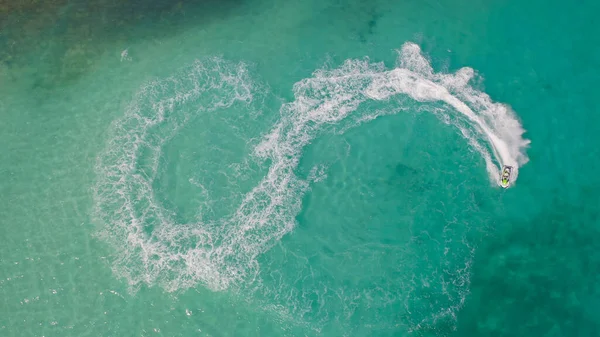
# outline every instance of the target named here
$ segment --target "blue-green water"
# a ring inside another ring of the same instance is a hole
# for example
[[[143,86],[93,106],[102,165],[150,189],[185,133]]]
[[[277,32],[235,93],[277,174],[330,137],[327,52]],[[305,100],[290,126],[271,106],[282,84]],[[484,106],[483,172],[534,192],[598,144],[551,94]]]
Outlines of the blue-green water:
[[[55,1],[42,4],[0,2],[0,238],[0,336],[600,336],[600,192],[598,134],[600,119],[595,106],[596,80],[600,74],[600,36],[593,20],[600,6],[593,2],[446,1],[438,2],[250,0],[200,3]],[[504,163],[516,168],[511,188],[498,187],[499,169]]]

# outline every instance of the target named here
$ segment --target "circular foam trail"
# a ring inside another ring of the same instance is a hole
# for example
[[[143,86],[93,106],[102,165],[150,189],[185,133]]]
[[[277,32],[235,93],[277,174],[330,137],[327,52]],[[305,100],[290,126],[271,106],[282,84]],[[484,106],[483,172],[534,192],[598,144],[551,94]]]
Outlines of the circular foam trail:
[[[116,274],[126,278],[131,286],[136,287],[143,283],[150,285],[159,284],[169,291],[192,286],[200,282],[215,290],[226,288],[238,273],[236,267],[228,267],[224,261],[227,257],[229,248],[218,244],[220,232],[215,230],[215,224],[205,223],[180,224],[176,223],[174,214],[163,206],[153,190],[163,146],[190,120],[203,113],[215,113],[234,104],[252,102],[254,84],[245,65],[230,63],[218,58],[214,58],[201,62],[197,62],[174,76],[161,81],[152,82],[142,88],[135,98],[123,117],[112,124],[112,137],[108,142],[105,152],[99,156],[96,167],[99,178],[94,190],[95,204],[95,214],[104,225],[98,235],[110,243],[116,251],[113,269]]]
[[[304,147],[330,125],[339,123],[355,112],[357,121],[368,121],[387,111],[383,110],[357,111],[358,105],[369,100],[384,101],[397,96],[404,96],[420,102],[442,102],[444,107],[431,110],[447,122],[457,127],[473,149],[484,159],[492,182],[497,182],[500,164],[513,165],[516,177],[518,166],[528,161],[524,150],[529,142],[522,138],[524,130],[508,106],[491,101],[488,95],[471,87],[468,83],[474,75],[473,69],[463,68],[452,74],[435,73],[417,45],[407,42],[399,52],[396,69],[387,70],[382,63],[372,63],[367,60],[347,60],[340,68],[316,70],[312,77],[301,80],[294,85],[295,100],[280,107],[280,120],[255,148],[252,155],[270,163],[266,174],[258,184],[243,196],[241,203],[230,215],[211,223],[177,224],[175,215],[161,204],[153,190],[163,146],[191,119],[202,113],[216,113],[235,104],[249,104],[254,98],[256,87],[243,63],[236,64],[217,58],[199,62],[170,78],[148,84],[142,88],[123,117],[113,124],[113,135],[97,164],[98,182],[95,188],[95,213],[104,226],[98,234],[115,248],[114,273],[124,277],[134,289],[142,284],[159,285],[170,291],[192,287],[199,283],[213,290],[223,290],[256,278],[259,271],[257,256],[267,250],[295,226],[295,217],[301,209],[301,199],[311,182],[300,179],[294,173]]]

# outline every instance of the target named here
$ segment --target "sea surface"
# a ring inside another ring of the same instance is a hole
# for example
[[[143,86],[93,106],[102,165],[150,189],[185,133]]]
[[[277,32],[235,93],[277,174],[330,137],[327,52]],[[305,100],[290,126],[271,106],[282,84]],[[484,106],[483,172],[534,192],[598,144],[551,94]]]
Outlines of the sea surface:
[[[600,1],[362,0],[210,0],[188,1],[90,0],[0,1],[0,337],[167,336],[319,336],[518,337],[600,336],[600,112],[597,107],[600,72],[600,29],[596,23]],[[503,164],[514,167],[510,188],[502,189],[497,181]]]

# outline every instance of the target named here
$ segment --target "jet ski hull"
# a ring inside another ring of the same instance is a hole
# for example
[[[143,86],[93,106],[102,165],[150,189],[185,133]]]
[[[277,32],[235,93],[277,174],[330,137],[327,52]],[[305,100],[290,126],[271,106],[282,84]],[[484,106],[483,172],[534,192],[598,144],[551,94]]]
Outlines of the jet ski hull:
[[[502,172],[500,178],[500,183],[501,187],[506,188],[508,188],[511,182],[512,169],[514,169],[510,166],[504,165],[502,169]]]

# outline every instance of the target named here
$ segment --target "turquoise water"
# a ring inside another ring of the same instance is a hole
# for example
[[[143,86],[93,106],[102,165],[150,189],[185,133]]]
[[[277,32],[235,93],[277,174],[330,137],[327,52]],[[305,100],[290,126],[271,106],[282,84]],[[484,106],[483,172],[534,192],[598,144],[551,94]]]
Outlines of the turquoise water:
[[[600,166],[595,98],[600,56],[600,38],[593,20],[600,6],[593,2],[517,1],[367,2],[234,0],[222,2],[182,3],[88,2],[0,3],[0,198],[0,336],[600,336],[600,245],[600,179],[593,169]],[[511,188],[498,187],[499,169],[505,163],[516,168]]]

